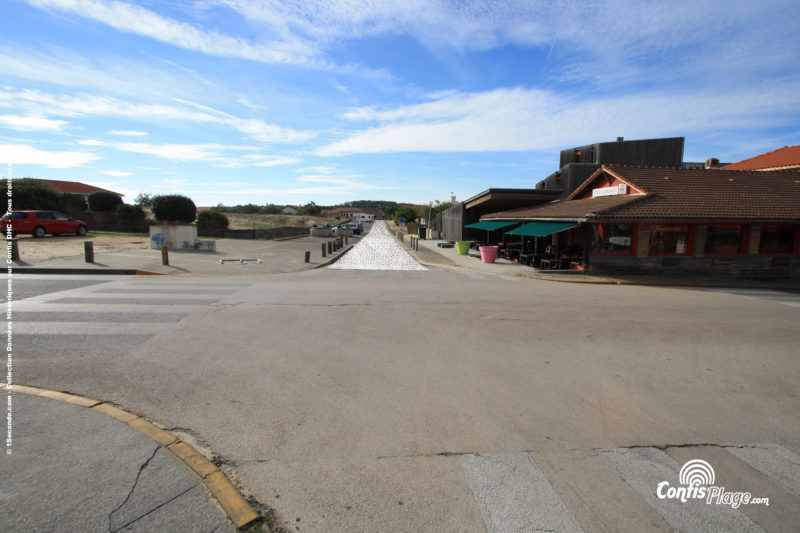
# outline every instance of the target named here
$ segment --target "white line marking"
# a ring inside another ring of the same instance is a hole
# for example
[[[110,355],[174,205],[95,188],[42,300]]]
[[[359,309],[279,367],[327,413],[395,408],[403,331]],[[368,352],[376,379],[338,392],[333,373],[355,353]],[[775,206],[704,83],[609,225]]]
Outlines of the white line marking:
[[[744,447],[730,446],[723,446],[728,452],[743,460],[797,496],[800,496],[800,456],[778,445],[772,444],[763,444]]]
[[[540,531],[581,532],[581,529],[547,478],[538,467],[529,453],[525,452],[466,455],[461,456],[461,462],[471,489],[478,505],[485,524],[489,533]]]
[[[625,481],[641,494],[644,498],[674,529],[685,532],[759,532],[763,530],[746,516],[730,506],[724,505],[708,504],[705,499],[688,499],[685,503],[678,499],[659,499],[657,495],[658,484],[666,480],[671,487],[679,487],[679,473],[680,465],[664,452],[651,446],[643,448],[621,448],[598,451],[602,456],[617,469]]]

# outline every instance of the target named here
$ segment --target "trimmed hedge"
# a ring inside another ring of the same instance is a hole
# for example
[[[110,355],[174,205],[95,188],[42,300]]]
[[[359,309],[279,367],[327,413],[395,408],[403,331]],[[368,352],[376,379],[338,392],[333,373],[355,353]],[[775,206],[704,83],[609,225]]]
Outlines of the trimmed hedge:
[[[87,199],[90,210],[96,212],[112,212],[115,208],[123,203],[122,199],[117,194],[99,191],[89,194]]]
[[[228,218],[224,214],[217,211],[201,211],[197,216],[197,223],[198,231],[207,231],[224,230],[228,228],[229,222]]]
[[[159,195],[152,198],[152,211],[157,220],[164,222],[173,222],[190,223],[195,220],[197,213],[196,204],[189,198],[182,195]]]

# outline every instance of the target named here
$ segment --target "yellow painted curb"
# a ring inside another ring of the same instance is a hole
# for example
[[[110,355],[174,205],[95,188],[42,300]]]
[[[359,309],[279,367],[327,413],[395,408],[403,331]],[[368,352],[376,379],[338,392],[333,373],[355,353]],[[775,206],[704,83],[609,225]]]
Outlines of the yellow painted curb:
[[[209,475],[218,470],[218,467],[212,463],[192,447],[183,441],[179,441],[167,446],[168,451],[169,450],[192,470],[198,474],[201,478],[205,478]]]
[[[22,385],[11,385],[11,391],[47,398],[89,408],[122,422],[164,447],[189,468],[215,497],[225,512],[238,529],[260,518],[260,516],[234,486],[221,470],[191,446],[177,437],[138,416],[103,402],[77,395]],[[9,390],[7,383],[0,383],[0,389]]]
[[[101,403],[92,407],[93,409],[109,416],[117,420],[127,424],[139,417],[123,410],[106,403]]]
[[[206,485],[211,491],[237,526],[242,527],[259,518],[259,516],[235,488],[222,471],[218,470],[206,477]]]
[[[12,392],[18,392],[47,398],[77,405],[84,407],[92,407],[100,403],[96,400],[60,392],[21,385],[12,385]],[[7,390],[8,387],[4,385],[2,388]]]

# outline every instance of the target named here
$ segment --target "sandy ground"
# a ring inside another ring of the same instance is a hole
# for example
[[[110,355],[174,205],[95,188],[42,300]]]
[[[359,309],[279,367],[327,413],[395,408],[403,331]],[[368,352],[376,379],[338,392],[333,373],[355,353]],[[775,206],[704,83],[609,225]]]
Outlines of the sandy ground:
[[[29,262],[36,260],[51,259],[63,257],[82,256],[84,252],[84,242],[89,241],[93,242],[95,253],[127,250],[150,249],[149,237],[143,236],[116,236],[96,234],[90,234],[84,237],[74,236],[62,236],[54,237],[49,235],[40,239],[36,239],[28,235],[19,235],[19,242],[20,257],[22,261]]]

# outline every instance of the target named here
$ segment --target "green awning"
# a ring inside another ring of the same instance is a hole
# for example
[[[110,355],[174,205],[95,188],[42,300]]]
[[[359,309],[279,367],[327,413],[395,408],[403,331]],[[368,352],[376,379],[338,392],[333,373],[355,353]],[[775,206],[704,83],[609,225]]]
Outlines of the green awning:
[[[506,235],[516,235],[542,237],[563,231],[577,226],[578,224],[571,222],[531,222],[507,232]]]
[[[464,226],[468,228],[484,230],[492,231],[510,226],[516,224],[516,222],[510,221],[483,221],[475,223]]]

